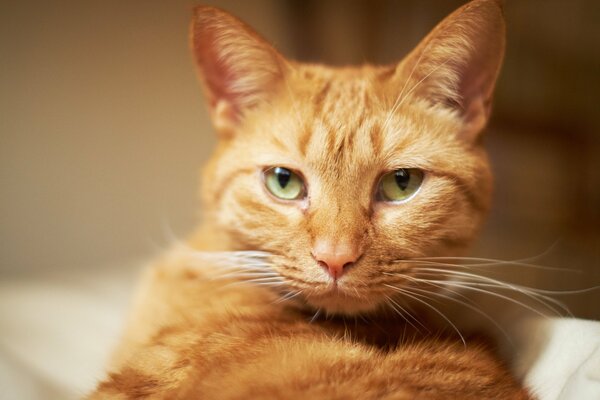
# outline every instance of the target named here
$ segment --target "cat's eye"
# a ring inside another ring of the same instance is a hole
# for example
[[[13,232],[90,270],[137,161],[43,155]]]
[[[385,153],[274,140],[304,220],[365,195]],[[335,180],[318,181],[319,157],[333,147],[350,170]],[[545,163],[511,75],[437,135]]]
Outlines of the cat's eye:
[[[408,200],[416,194],[422,183],[424,177],[424,173],[421,170],[412,168],[408,169],[401,168],[383,175],[379,183],[377,191],[377,196],[378,200],[394,202],[399,202]]]
[[[300,176],[296,173],[284,167],[276,167],[265,170],[264,174],[264,179],[265,185],[269,192],[279,199],[288,200],[297,200],[303,198],[305,195],[305,186]]]

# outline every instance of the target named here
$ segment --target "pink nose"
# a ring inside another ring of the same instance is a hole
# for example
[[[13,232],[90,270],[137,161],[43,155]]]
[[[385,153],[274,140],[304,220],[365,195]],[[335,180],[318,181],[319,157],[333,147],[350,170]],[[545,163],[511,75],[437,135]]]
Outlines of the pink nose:
[[[312,254],[315,259],[325,268],[326,268],[329,274],[334,280],[341,277],[347,267],[356,261],[360,255],[358,247],[349,243],[342,242],[334,243],[333,241],[320,239],[316,241],[313,247]]]

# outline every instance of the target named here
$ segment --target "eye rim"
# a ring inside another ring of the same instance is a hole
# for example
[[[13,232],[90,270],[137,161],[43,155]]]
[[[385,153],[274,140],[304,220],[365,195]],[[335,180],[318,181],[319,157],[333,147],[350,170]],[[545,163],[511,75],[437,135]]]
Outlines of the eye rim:
[[[375,190],[375,201],[379,203],[395,205],[405,203],[413,199],[421,190],[427,178],[428,174],[424,169],[412,167],[398,167],[391,169],[384,172],[379,176]],[[384,178],[391,173],[395,173],[399,170],[418,171],[422,176],[421,180],[419,184],[415,191],[405,198],[400,200],[395,200],[387,199],[382,190],[382,182]]]
[[[301,172],[294,168],[289,167],[284,165],[277,165],[273,166],[262,167],[260,172],[261,176],[263,190],[273,199],[279,202],[287,203],[306,202],[308,195],[308,186],[306,180]],[[297,197],[291,199],[287,199],[279,197],[270,190],[267,184],[267,179],[268,173],[275,170],[276,168],[280,168],[285,169],[289,171],[293,174],[301,181],[302,187]]]

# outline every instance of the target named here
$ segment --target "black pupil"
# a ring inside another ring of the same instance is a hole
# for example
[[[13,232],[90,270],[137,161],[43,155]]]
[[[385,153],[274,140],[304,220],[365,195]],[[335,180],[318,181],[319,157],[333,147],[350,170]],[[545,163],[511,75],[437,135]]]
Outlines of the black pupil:
[[[277,167],[274,172],[276,175],[281,188],[285,188],[289,182],[291,177],[291,172],[285,168]]]
[[[404,191],[408,186],[410,178],[410,175],[408,171],[404,169],[400,169],[395,172],[395,180],[399,188]]]

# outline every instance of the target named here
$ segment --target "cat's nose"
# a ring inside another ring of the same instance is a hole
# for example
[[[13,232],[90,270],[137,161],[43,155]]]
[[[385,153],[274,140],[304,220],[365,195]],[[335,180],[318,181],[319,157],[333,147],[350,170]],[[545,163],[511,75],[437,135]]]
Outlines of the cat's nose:
[[[361,254],[358,246],[351,243],[343,242],[335,242],[328,240],[317,240],[314,245],[312,251],[312,255],[319,264],[326,269],[329,274],[334,280],[340,278],[350,265],[354,263],[359,258]]]

